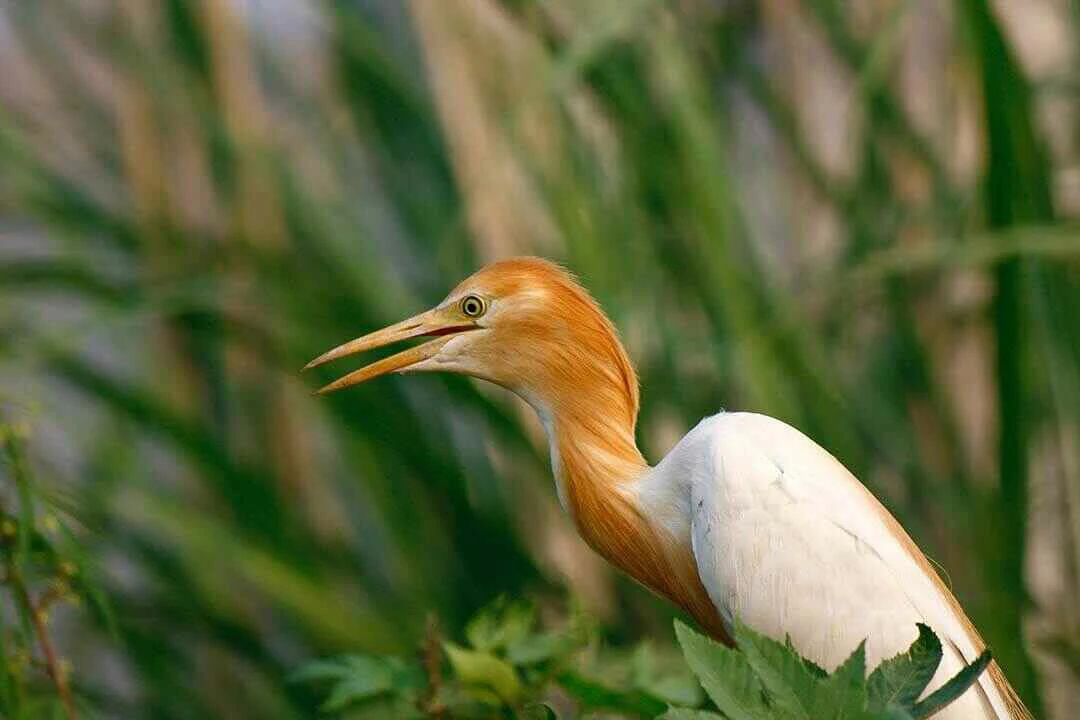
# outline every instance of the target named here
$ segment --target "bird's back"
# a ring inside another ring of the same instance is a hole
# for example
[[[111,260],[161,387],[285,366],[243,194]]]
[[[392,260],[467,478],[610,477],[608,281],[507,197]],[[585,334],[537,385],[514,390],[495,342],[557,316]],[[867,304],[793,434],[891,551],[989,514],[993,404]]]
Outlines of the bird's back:
[[[778,639],[788,634],[801,653],[828,668],[838,666],[865,637],[870,666],[907,649],[917,635],[916,622],[928,624],[943,642],[944,660],[930,688],[940,685],[978,655],[983,644],[951,594],[898,523],[835,458],[796,429],[767,416],[745,413],[723,413],[701,422],[656,470],[677,467],[690,472],[691,541],[702,583],[727,623],[736,618]],[[977,684],[938,718],[1023,718],[1028,716],[996,667],[982,676]]]

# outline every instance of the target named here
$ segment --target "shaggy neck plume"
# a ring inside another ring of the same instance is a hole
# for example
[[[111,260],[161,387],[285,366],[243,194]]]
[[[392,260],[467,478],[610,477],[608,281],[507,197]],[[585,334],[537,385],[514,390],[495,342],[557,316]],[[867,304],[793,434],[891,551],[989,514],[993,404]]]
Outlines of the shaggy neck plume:
[[[593,547],[607,555],[602,546],[604,535],[595,521],[606,512],[624,512],[630,509],[633,497],[628,491],[632,482],[650,469],[635,444],[634,431],[636,408],[629,415],[626,407],[611,401],[617,391],[600,392],[594,387],[566,398],[553,398],[546,404],[549,417],[545,418],[552,452],[552,463],[561,502],[574,519],[580,532]]]
[[[561,503],[572,517],[582,538],[597,552],[639,582],[683,608],[718,639],[729,640],[720,619],[697,574],[688,537],[674,537],[667,528],[655,525],[639,500],[639,486],[652,472],[634,442],[639,399],[635,372],[610,323],[597,308],[590,308],[597,315],[596,333],[561,346],[561,352],[550,355],[561,359],[562,365],[550,367],[537,384],[521,393],[536,409],[548,433],[554,473]]]

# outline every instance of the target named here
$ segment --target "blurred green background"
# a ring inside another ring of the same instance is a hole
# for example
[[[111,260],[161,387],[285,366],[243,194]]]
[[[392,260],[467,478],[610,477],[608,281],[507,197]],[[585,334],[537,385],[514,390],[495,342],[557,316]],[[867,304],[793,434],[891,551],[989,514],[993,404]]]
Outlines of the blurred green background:
[[[699,418],[724,408],[762,411],[791,422],[836,454],[884,501],[938,564],[1018,690],[1040,717],[1070,717],[1080,700],[1080,59],[1080,4],[1075,0],[329,0],[9,0],[0,3],[0,401],[5,421],[25,425],[41,485],[64,508],[116,614],[115,634],[83,609],[64,609],[52,622],[79,687],[103,718],[311,718],[319,698],[286,676],[309,658],[346,651],[408,651],[432,613],[451,629],[500,592],[558,598],[567,590],[601,619],[612,642],[671,637],[669,609],[607,567],[580,542],[554,500],[543,437],[530,413],[504,391],[455,377],[390,378],[321,400],[308,394],[343,368],[301,376],[298,368],[329,347],[429,306],[487,260],[540,253],[573,269],[612,316],[641,372],[640,444],[654,462]]]

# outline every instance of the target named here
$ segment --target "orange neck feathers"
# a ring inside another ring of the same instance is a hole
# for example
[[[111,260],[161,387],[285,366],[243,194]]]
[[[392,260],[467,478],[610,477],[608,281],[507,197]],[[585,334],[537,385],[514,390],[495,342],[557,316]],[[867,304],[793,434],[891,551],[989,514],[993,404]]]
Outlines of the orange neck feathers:
[[[719,617],[698,576],[688,537],[672,537],[667,530],[654,524],[638,500],[639,483],[652,471],[636,446],[635,433],[639,399],[636,372],[611,323],[585,290],[562,270],[542,261],[521,260],[522,270],[550,273],[542,301],[550,311],[516,328],[521,336],[512,358],[499,360],[524,364],[515,375],[526,379],[511,386],[536,409],[547,429],[560,499],[587,543],[601,555],[642,584],[683,608],[716,637],[728,640]],[[513,264],[502,279],[514,283]]]

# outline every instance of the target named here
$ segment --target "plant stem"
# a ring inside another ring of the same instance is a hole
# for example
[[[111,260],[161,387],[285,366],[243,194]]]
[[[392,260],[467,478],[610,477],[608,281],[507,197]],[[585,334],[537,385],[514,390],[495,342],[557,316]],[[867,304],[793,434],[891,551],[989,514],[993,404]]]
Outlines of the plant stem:
[[[58,658],[47,631],[47,627],[38,608],[33,601],[18,567],[10,566],[8,570],[8,578],[18,600],[30,617],[41,648],[48,674],[55,684],[68,720],[77,720],[78,716],[66,674],[61,668]]]
[[[434,705],[434,701],[437,696],[442,683],[442,641],[436,616],[432,615],[428,619],[423,644],[421,648],[421,660],[427,680],[428,686],[419,703],[422,711],[430,717],[435,718],[442,718],[446,717],[445,709]]]

